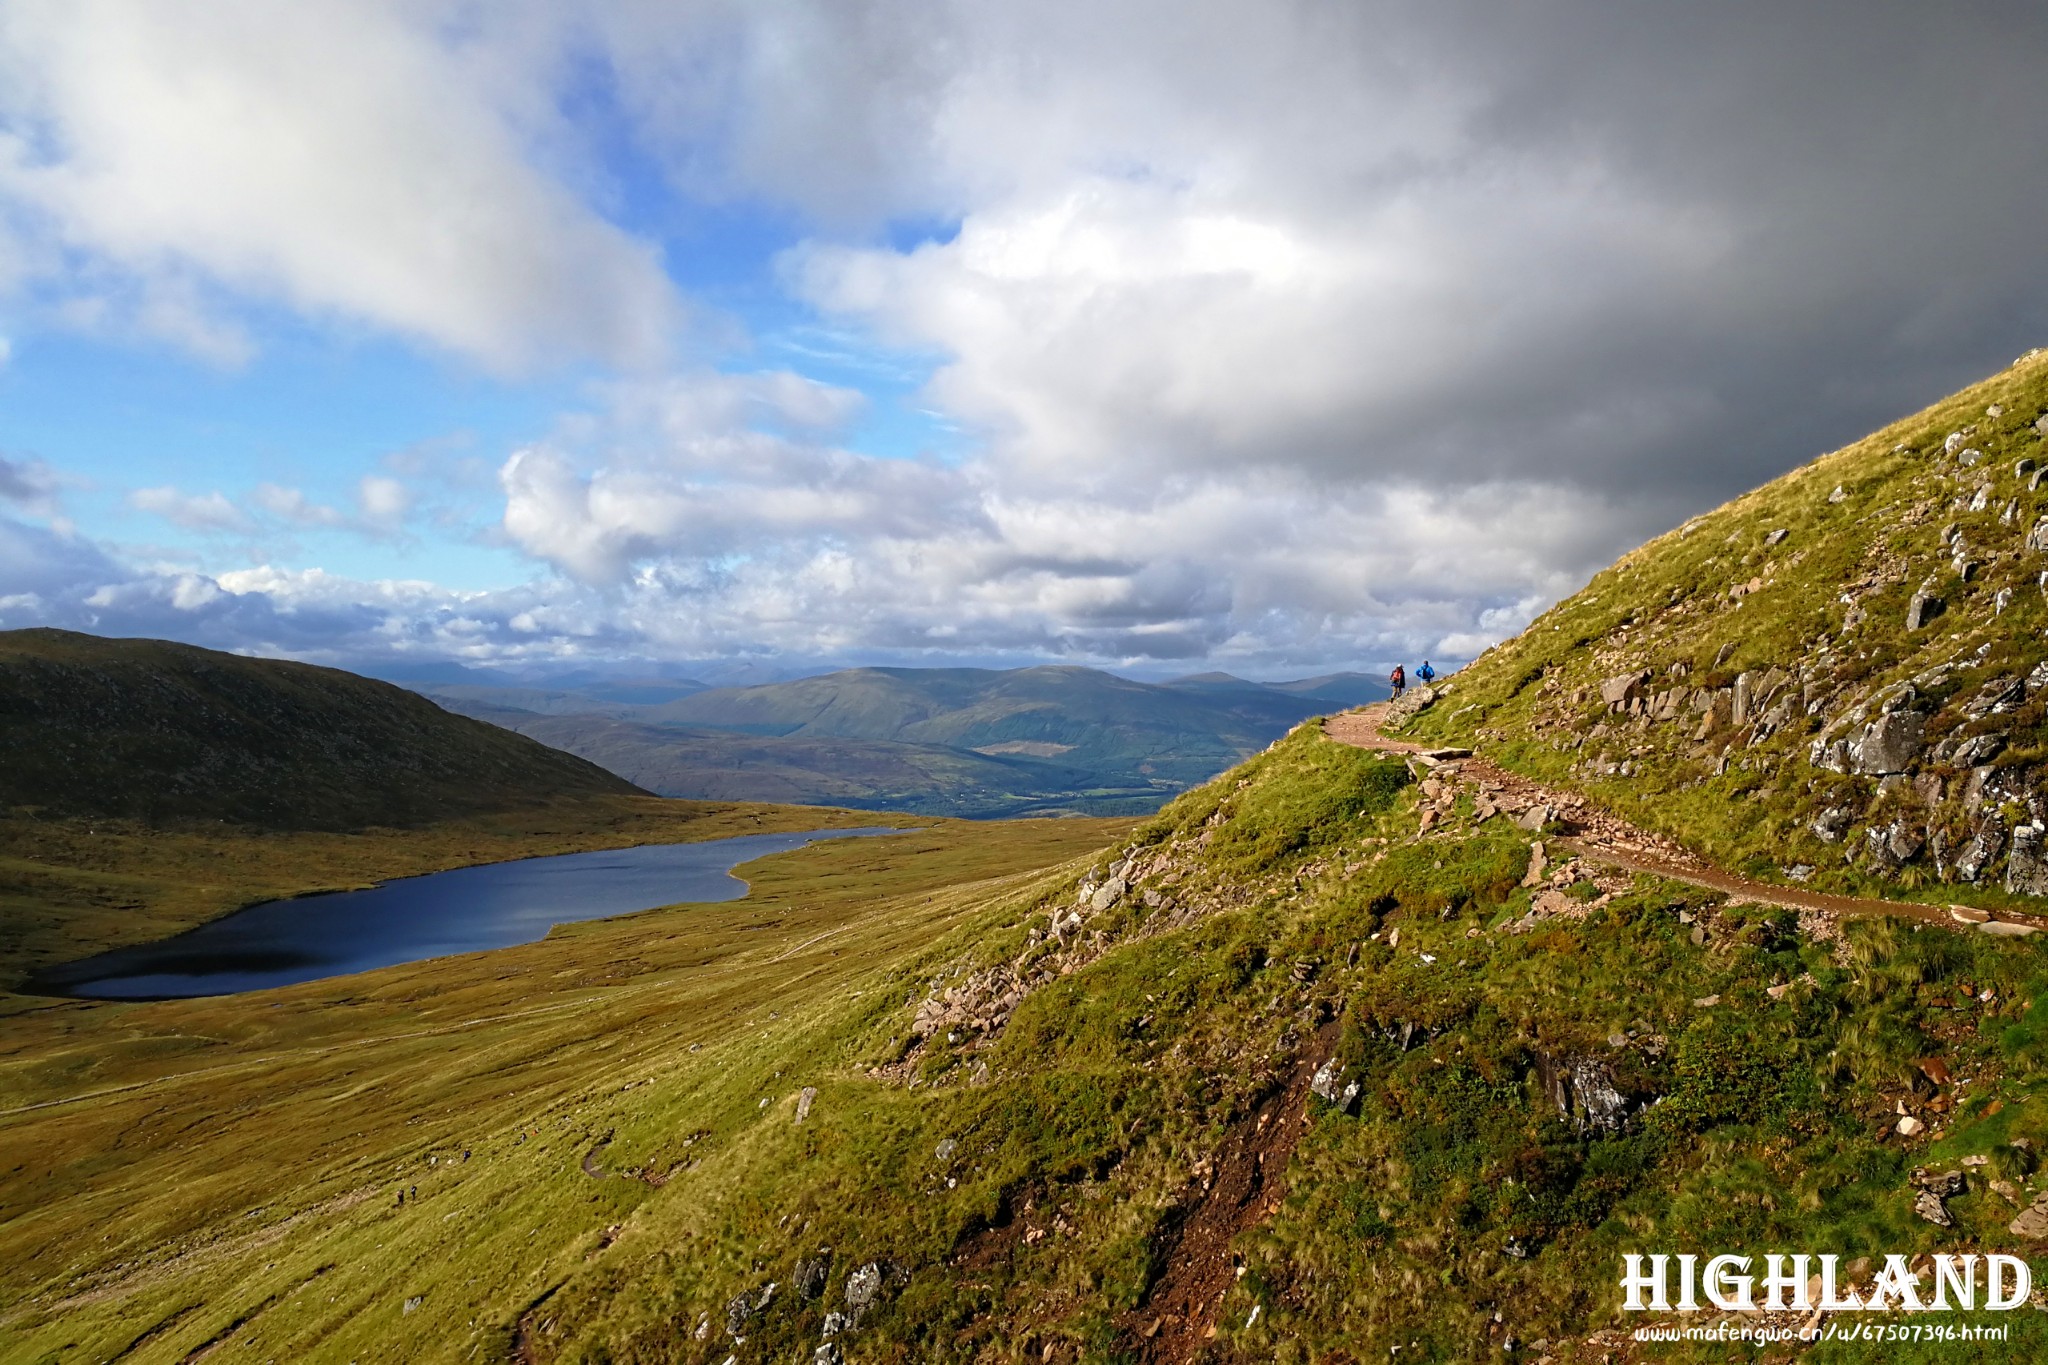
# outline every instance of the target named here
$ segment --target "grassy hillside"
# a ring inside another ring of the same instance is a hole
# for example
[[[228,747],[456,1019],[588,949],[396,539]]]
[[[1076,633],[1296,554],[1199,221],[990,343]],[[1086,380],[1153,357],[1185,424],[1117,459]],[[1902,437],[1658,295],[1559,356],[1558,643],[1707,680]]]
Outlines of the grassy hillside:
[[[43,1155],[1,1174],[0,1354],[175,1361],[213,1345],[233,1358],[599,1361],[811,1360],[827,1333],[847,1361],[1282,1360],[1632,1359],[1612,1284],[1623,1249],[1794,1246],[1843,1254],[2030,1248],[2005,1225],[2044,1185],[2032,1162],[2048,1131],[2034,1003],[2048,987],[2048,959],[2037,945],[1883,922],[1836,927],[1558,858],[1530,889],[1528,836],[1468,808],[1422,834],[1406,769],[1304,730],[1099,852],[1075,858],[1078,821],[985,826],[792,855],[736,904],[579,926],[534,946],[361,977],[342,1011],[315,986],[248,1001],[65,1007],[17,1024],[1,1075],[10,1147]],[[1997,1317],[2017,1335],[1989,1346],[1897,1344],[1896,1360],[2012,1360],[2045,1349],[2042,1314]],[[1939,1227],[1915,1212],[1917,1169],[1967,1172]]]
[[[592,715],[540,715],[480,707],[472,714],[591,761],[649,791],[678,798],[819,804],[969,818],[1065,813],[1109,814],[1150,812],[1161,802],[1158,790],[1147,785],[1119,790],[1101,788],[1090,773],[1053,762],[901,742],[806,736],[779,737],[636,723]]]
[[[274,660],[252,659],[163,641],[106,639],[57,630],[33,629],[0,633],[0,812],[47,817],[108,817],[160,822],[226,821],[269,829],[341,829],[411,825],[566,800],[633,795],[637,789],[593,764],[442,709],[404,689],[332,669]]]
[[[1448,696],[1414,723],[1414,735],[1479,744],[1508,767],[1577,785],[1645,824],[1754,875],[1870,894],[2025,906],[2048,894],[2043,763],[2048,756],[2048,561],[2048,354],[2033,353],[1994,377],[1649,542],[1460,674]]]
[[[1128,824],[1076,820],[944,825],[895,838],[816,846],[739,869],[752,888],[744,900],[565,926],[541,942],[241,997],[139,1004],[10,1000],[0,1053],[0,1299],[0,1361],[183,1361],[213,1346],[212,1359],[505,1360],[518,1315],[552,1283],[574,1272],[645,1203],[687,1188],[681,1172],[643,1172],[581,1120],[635,1097],[684,1098],[677,1085],[740,1086],[730,1112],[719,1102],[669,1111],[684,1154],[724,1149],[731,1134],[766,1123],[750,1087],[779,1088],[812,1019],[873,988],[966,914],[1031,884],[1040,870],[1118,835]],[[185,848],[239,899],[403,872],[412,834],[256,836],[228,831]],[[128,866],[130,892],[151,901],[181,892],[178,872],[142,866],[154,847],[142,840],[70,852]],[[724,833],[743,832],[759,809],[723,812]]]

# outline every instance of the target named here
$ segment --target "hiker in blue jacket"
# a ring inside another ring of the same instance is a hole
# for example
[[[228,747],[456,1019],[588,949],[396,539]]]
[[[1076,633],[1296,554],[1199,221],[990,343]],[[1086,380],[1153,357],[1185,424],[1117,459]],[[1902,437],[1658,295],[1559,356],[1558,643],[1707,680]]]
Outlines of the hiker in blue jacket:
[[[1417,671],[1417,675],[1424,686],[1431,685],[1437,673],[1426,658],[1424,662]]]

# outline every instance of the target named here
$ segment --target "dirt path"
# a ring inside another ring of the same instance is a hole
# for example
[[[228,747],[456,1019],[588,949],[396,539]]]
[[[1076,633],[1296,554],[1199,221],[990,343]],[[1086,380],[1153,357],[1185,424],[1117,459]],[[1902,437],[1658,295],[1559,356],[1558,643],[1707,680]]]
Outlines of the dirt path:
[[[1585,796],[1511,773],[1465,750],[1437,749],[1384,736],[1379,729],[1390,706],[1384,702],[1327,719],[1324,732],[1339,742],[1390,754],[1414,755],[1431,770],[1424,780],[1424,829],[1443,817],[1457,791],[1472,791],[1483,818],[1495,813],[1526,817],[1542,806],[1567,833],[1557,844],[1586,858],[1719,891],[1745,901],[1836,916],[1885,916],[1911,918],[1954,928],[1969,925],[1991,934],[2023,936],[2048,927],[2048,917],[2009,911],[1988,912],[1974,908],[1836,895],[1752,880],[1708,863],[1672,840],[1643,829],[1591,803]]]

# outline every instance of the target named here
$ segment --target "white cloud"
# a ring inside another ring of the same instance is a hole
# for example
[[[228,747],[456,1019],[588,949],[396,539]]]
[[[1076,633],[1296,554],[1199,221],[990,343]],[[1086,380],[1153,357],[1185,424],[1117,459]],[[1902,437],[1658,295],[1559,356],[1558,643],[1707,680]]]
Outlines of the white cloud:
[[[61,246],[59,289],[79,318],[135,327],[232,363],[251,345],[219,297],[222,291],[400,332],[505,369],[568,354],[641,364],[665,352],[677,303],[654,248],[611,225],[532,162],[531,150],[559,132],[547,101],[553,56],[519,47],[519,24],[478,25],[463,3],[315,0],[168,5],[142,0],[17,0],[0,12],[0,196],[19,223]]]
[[[255,529],[252,519],[218,490],[200,494],[188,494],[168,485],[134,490],[128,497],[129,504],[138,510],[158,516],[185,530],[216,533],[244,533]]]

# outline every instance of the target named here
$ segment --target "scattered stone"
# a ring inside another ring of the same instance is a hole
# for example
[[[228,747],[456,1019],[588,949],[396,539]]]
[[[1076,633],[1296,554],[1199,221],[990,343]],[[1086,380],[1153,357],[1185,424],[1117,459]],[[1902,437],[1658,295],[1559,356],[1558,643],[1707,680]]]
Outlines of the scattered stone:
[[[1987,418],[1996,418],[2002,416],[2005,410],[2001,404],[1993,403],[1986,407],[1985,414]]]
[[[403,1303],[402,1314],[410,1314],[422,1306],[424,1299],[423,1295],[407,1297]]]
[[[1802,883],[1810,879],[1815,870],[1814,866],[1802,863],[1789,866],[1781,869],[1788,880]]]
[[[818,1093],[815,1087],[805,1086],[799,1091],[796,1102],[794,1122],[801,1124],[807,1119]]]
[[[1847,495],[1844,487],[1838,484],[1829,495],[1827,501],[1831,504],[1838,504],[1846,499]]]
[[[1960,923],[1971,924],[1982,924],[1989,921],[1990,917],[1988,912],[1975,907],[1951,904],[1946,908],[1950,918]]]
[[[1908,1138],[1916,1137],[1926,1131],[1926,1125],[1919,1119],[1909,1114],[1900,1118],[1895,1126],[1895,1130],[1900,1136]]]
[[[2048,517],[2042,517],[2029,532],[2024,544],[2026,551],[2037,553],[2048,550]]]
[[[1787,538],[1789,531],[1783,527],[1772,531],[1765,538],[1763,543],[1766,548],[1774,547],[1781,543]]]
[[[1718,1006],[1721,998],[1719,994],[1712,994],[1707,996],[1696,998],[1692,1002],[1696,1008],[1710,1008]]]
[[[1540,832],[1556,818],[1556,814],[1550,806],[1539,803],[1530,807],[1517,816],[1515,822],[1519,827],[1532,832]]]
[[[1963,448],[1967,439],[1962,431],[1951,432],[1945,439],[1943,449],[1945,454],[1953,455]]]
[[[939,1140],[934,1149],[935,1159],[943,1162],[951,1159],[958,1148],[957,1140],[950,1138]]]
[[[1520,884],[1523,888],[1532,888],[1541,884],[1548,870],[1548,861],[1544,845],[1540,840],[1531,844],[1530,860],[1525,875]]]
[[[844,1358],[840,1346],[835,1342],[827,1341],[822,1343],[815,1349],[811,1365],[843,1365]]]

